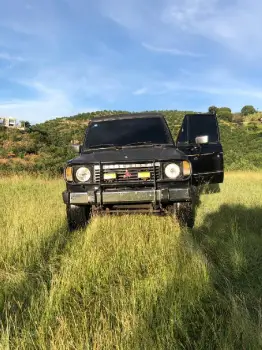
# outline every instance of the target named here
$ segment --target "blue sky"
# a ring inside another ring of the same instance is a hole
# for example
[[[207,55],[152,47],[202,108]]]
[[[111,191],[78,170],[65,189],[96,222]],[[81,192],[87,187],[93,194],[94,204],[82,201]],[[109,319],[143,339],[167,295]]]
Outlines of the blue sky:
[[[156,0],[44,0],[0,0],[0,116],[12,116],[35,123],[61,116],[68,116],[79,112],[110,109],[135,111],[163,109],[174,109],[206,111],[209,105],[228,106],[234,111],[239,111],[244,104],[253,104],[257,109],[262,109],[262,0]]]

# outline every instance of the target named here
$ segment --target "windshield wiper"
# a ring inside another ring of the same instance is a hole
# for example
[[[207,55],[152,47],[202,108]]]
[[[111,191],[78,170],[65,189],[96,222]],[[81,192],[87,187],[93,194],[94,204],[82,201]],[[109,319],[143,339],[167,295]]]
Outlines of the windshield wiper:
[[[86,149],[104,148],[108,148],[112,147],[113,148],[120,149],[124,147],[133,146],[146,145],[159,146],[166,145],[170,145],[170,143],[155,143],[152,141],[141,141],[137,142],[129,143],[123,145],[113,144],[107,143],[109,144],[102,144],[92,145],[87,148]]]
[[[142,142],[137,142],[125,144],[124,146],[129,146],[144,145],[156,145],[154,146],[164,145],[161,143],[155,143],[152,141],[140,141]]]
[[[100,144],[96,145],[93,145],[88,147],[89,149],[98,148],[106,148],[110,147],[119,148],[120,146],[113,144]]]

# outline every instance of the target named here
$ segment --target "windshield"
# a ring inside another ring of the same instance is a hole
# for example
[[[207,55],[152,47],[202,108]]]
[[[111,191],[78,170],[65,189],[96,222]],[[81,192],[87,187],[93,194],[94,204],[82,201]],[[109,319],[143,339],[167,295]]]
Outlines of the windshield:
[[[168,129],[162,119],[154,117],[152,118],[144,117],[146,118],[139,118],[111,120],[92,123],[88,129],[84,145],[84,149],[99,147],[121,146],[125,146],[137,144],[167,144],[174,143]]]

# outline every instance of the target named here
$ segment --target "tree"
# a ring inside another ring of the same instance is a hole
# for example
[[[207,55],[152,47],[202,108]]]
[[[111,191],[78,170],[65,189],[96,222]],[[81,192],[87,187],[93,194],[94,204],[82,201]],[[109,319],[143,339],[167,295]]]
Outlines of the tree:
[[[30,128],[31,126],[30,122],[26,121],[21,121],[21,125],[22,125],[26,128]]]
[[[215,114],[217,112],[218,108],[215,106],[210,106],[208,109],[209,113],[211,113]]]
[[[233,116],[230,108],[226,107],[220,107],[222,108],[218,108],[217,113],[218,118],[228,121],[232,121]]]
[[[228,107],[221,107],[219,108],[218,109],[218,110],[223,112],[227,112],[231,113],[232,112],[230,108]]]
[[[251,105],[247,105],[245,106],[241,109],[241,113],[244,117],[245,116],[256,113],[256,109]]]

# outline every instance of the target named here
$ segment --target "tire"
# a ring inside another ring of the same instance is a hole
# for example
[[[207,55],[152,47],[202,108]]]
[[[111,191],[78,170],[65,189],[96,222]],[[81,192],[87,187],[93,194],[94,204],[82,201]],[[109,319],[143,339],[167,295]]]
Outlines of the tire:
[[[85,206],[67,205],[66,212],[67,216],[67,220],[69,231],[73,231],[82,228],[86,227],[90,218],[91,208],[90,206]]]
[[[194,205],[191,201],[187,203],[177,203],[173,204],[172,211],[172,213],[174,217],[179,223],[180,227],[185,227],[192,228],[194,227],[195,219],[195,210]]]

